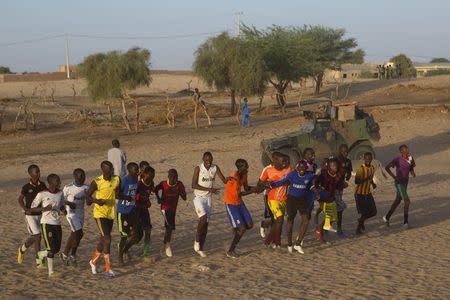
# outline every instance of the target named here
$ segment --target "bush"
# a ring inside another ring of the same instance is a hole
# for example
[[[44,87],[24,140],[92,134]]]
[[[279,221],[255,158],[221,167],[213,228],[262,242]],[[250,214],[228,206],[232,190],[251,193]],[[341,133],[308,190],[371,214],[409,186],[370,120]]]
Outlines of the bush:
[[[440,70],[434,70],[426,72],[424,76],[426,77],[442,75],[449,75],[450,73],[450,69],[442,69]]]
[[[377,78],[376,74],[374,72],[366,70],[367,71],[362,71],[360,75],[358,76],[359,78],[370,79]]]

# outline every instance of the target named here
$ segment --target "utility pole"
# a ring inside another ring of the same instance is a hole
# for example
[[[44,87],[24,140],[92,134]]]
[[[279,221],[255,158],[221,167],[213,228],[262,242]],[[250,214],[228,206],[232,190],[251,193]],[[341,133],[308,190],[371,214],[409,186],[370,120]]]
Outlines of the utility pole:
[[[240,18],[243,13],[244,12],[237,12],[235,13],[236,17],[236,36],[239,37],[240,35],[240,31],[241,23]]]
[[[69,57],[69,49],[68,36],[66,33],[65,37],[65,41],[66,41],[65,45],[66,55],[66,69],[67,79],[70,79],[70,74]]]

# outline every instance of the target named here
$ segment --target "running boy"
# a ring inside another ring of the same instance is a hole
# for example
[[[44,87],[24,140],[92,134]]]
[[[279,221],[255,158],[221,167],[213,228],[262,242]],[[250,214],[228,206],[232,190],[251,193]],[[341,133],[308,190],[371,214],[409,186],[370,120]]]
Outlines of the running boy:
[[[103,252],[106,270],[106,274],[109,278],[116,276],[115,275],[111,268],[110,257],[111,233],[115,216],[115,199],[118,197],[120,188],[120,180],[119,176],[113,175],[114,169],[112,163],[108,161],[103,161],[101,164],[102,175],[92,181],[88,190],[87,195],[86,204],[89,205],[94,204],[93,215],[97,225],[100,235],[99,241],[94,254],[89,263],[93,274],[98,274],[97,262]],[[92,196],[95,192],[95,197]]]
[[[315,161],[315,151],[311,148],[305,148],[303,152],[303,158],[302,160],[306,162],[306,172],[313,175],[314,177],[314,181],[320,173],[321,169],[317,167],[317,163]],[[307,192],[306,196],[308,204],[308,218],[311,219],[311,215],[314,208],[314,203],[316,196],[316,192],[311,190]]]
[[[143,256],[148,256],[149,254],[151,235],[151,231],[152,227],[150,214],[149,209],[151,205],[150,198],[151,193],[153,193],[154,189],[154,183],[155,171],[151,166],[147,166],[141,170],[139,175],[140,179],[138,185],[138,190],[136,196],[136,209],[138,217],[138,221],[140,222],[139,230],[144,231],[139,234],[138,233],[138,237],[144,235],[144,239]]]
[[[365,226],[364,222],[368,219],[376,215],[377,211],[375,203],[373,196],[371,192],[371,187],[376,188],[376,183],[375,185],[374,178],[375,168],[371,163],[373,158],[371,152],[366,152],[364,155],[364,162],[356,172],[355,181],[356,186],[355,193],[356,208],[361,217],[358,220],[358,225],[356,230],[356,234],[362,234],[365,230]]]
[[[51,276],[54,274],[54,256],[60,251],[62,237],[61,220],[60,214],[62,213],[66,214],[64,203],[63,193],[60,189],[61,182],[59,176],[55,174],[51,174],[47,176],[48,189],[37,194],[31,205],[31,212],[41,212],[42,216],[40,221],[46,249],[38,253],[41,259],[46,258],[48,267],[48,275]]]
[[[309,223],[307,195],[313,186],[314,175],[306,172],[307,165],[305,161],[300,161],[297,165],[296,170],[292,171],[284,178],[275,182],[270,183],[270,187],[279,187],[286,183],[289,183],[287,195],[286,212],[287,210],[287,230],[288,250],[291,254],[294,248],[299,253],[304,254],[304,252],[301,245]],[[292,234],[294,222],[297,212],[299,212],[301,216],[301,221],[295,247],[292,246]]]
[[[136,209],[136,196],[138,188],[138,177],[139,167],[136,163],[132,162],[127,164],[127,175],[121,178],[121,184],[119,198],[117,205],[117,210],[118,228],[121,238],[118,248],[119,248],[119,257],[118,255],[119,264],[123,265],[124,261],[124,255],[128,254],[128,250],[143,237],[138,235],[143,233],[139,228],[139,224]],[[131,239],[127,239],[129,235]]]
[[[403,228],[407,229],[409,228],[408,217],[409,208],[410,204],[410,200],[407,191],[407,187],[409,179],[409,173],[412,177],[416,177],[414,169],[416,166],[414,159],[409,153],[408,146],[403,144],[399,148],[400,156],[393,159],[385,168],[388,173],[395,181],[395,186],[397,191],[396,198],[391,207],[389,211],[383,218],[384,222],[389,226],[389,222],[390,218],[399,204],[403,199],[404,203],[404,221]],[[395,176],[390,169],[396,167],[396,174]]]
[[[231,178],[227,183],[224,198],[225,205],[231,227],[232,226],[234,235],[233,239],[226,254],[229,257],[237,259],[238,255],[235,251],[236,246],[246,231],[247,230],[253,228],[253,222],[251,216],[241,197],[255,192],[257,190],[248,185],[247,175],[249,166],[246,160],[242,159],[238,159],[235,163],[237,170],[232,173],[230,177]],[[244,191],[241,191],[241,187],[244,187]]]
[[[273,247],[277,249],[281,248],[281,235],[286,205],[287,193],[287,186],[283,185],[282,186],[271,188],[268,194],[268,206],[273,216],[273,222],[271,229],[264,242],[265,246],[269,246],[273,243]],[[283,178],[293,170],[289,165],[283,163],[285,159],[283,154],[275,151],[272,155],[272,165],[265,167],[258,181],[258,186],[264,185],[266,181],[272,182],[277,181]]]
[[[18,203],[25,213],[25,219],[29,235],[25,242],[21,246],[18,251],[18,256],[17,260],[20,265],[23,261],[23,255],[27,249],[33,245],[35,252],[36,266],[39,267],[43,266],[44,261],[40,260],[38,254],[40,250],[41,232],[40,220],[41,216],[41,212],[36,212],[32,213],[30,209],[33,201],[39,192],[46,190],[46,184],[40,181],[40,168],[36,165],[30,165],[28,168],[28,173],[30,177],[29,183],[25,184],[22,188],[18,199]]]
[[[341,173],[341,180],[338,185],[335,194],[335,198],[337,213],[337,233],[339,237],[345,237],[342,227],[343,212],[347,206],[343,199],[343,195],[344,183],[349,181],[351,177],[351,174],[353,170],[351,161],[348,157],[349,147],[345,144],[341,144],[339,148],[339,154],[337,158],[338,166],[338,172]]]
[[[83,236],[84,214],[84,206],[86,199],[87,191],[89,187],[84,184],[86,176],[84,170],[78,168],[73,171],[74,183],[67,185],[63,188],[63,193],[65,200],[67,213],[66,217],[70,227],[71,233],[66,243],[66,246],[64,250],[60,255],[63,262],[67,265],[70,263],[75,266],[77,265],[76,256],[76,252],[81,240]]]
[[[199,219],[195,238],[194,249],[201,257],[206,257],[204,250],[204,245],[208,229],[208,224],[212,211],[212,194],[218,194],[219,190],[220,189],[214,188],[214,184],[216,175],[217,174],[223,183],[226,184],[228,179],[224,177],[219,167],[213,163],[213,157],[210,151],[203,154],[203,163],[195,167],[192,179],[192,187],[194,190],[195,197],[193,201],[196,212]]]
[[[326,162],[327,167],[322,169],[321,173],[317,179],[315,183],[316,189],[320,189],[319,197],[319,203],[320,205],[316,212],[315,217],[315,223],[316,227],[315,234],[317,239],[323,242],[325,242],[323,235],[323,230],[332,231],[336,231],[331,227],[330,222],[335,221],[337,218],[336,206],[335,201],[335,193],[337,189],[337,186],[341,180],[342,174],[338,172],[338,164],[336,159],[332,158]],[[319,216],[322,211],[325,215],[325,219],[319,227]],[[349,185],[344,181],[344,189]]]
[[[168,179],[159,183],[155,188],[155,194],[158,200],[158,203],[161,204],[161,212],[164,218],[165,224],[164,245],[165,249],[165,253],[167,257],[172,257],[172,251],[170,245],[172,233],[175,228],[175,220],[177,205],[180,196],[186,202],[186,194],[185,187],[182,182],[178,180],[178,172],[174,169],[170,169],[168,172]],[[159,195],[159,191],[161,191],[161,195]]]

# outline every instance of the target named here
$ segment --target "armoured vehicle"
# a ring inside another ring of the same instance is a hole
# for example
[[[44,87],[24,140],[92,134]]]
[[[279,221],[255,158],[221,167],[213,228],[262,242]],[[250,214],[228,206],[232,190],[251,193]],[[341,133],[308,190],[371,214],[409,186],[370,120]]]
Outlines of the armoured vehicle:
[[[338,153],[338,149],[340,145],[346,143],[349,147],[349,158],[353,160],[361,159],[365,152],[371,152],[375,159],[375,154],[371,140],[378,140],[380,137],[379,126],[375,121],[372,115],[366,113],[358,107],[356,102],[336,103],[328,99],[307,99],[299,103],[299,107],[307,121],[298,131],[278,137],[261,141],[262,163],[265,166],[271,163],[271,154],[276,151],[289,155],[291,161],[291,165],[295,165],[302,157],[302,153],[304,149],[309,147],[314,149],[316,154],[316,160],[320,161]]]

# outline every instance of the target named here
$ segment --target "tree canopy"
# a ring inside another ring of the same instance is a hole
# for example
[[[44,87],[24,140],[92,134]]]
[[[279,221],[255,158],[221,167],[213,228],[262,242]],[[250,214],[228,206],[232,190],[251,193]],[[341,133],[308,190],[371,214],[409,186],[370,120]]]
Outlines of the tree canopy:
[[[93,100],[117,98],[122,98],[127,96],[127,92],[143,85],[149,85],[151,81],[150,70],[149,68],[151,55],[149,49],[133,48],[125,52],[117,51],[113,51],[105,53],[98,53],[87,56],[79,67],[80,75],[86,78],[88,83],[87,90]]]
[[[446,58],[434,58],[429,62],[432,63],[445,63],[450,62],[450,60],[449,60]]]
[[[390,59],[390,62],[392,62],[397,70],[397,73],[400,78],[416,77],[416,70],[414,67],[412,60],[404,54],[400,54],[396,56],[395,56]]]
[[[1,66],[0,67],[0,74],[12,74],[12,73],[9,67]]]

